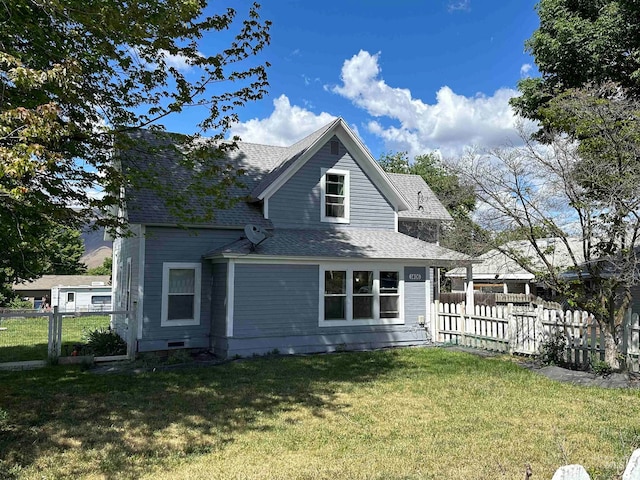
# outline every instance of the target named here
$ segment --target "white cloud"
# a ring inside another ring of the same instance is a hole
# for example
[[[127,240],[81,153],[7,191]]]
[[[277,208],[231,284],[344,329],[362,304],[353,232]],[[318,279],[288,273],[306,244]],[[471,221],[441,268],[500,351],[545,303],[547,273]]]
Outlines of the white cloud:
[[[469,11],[470,9],[470,0],[449,0],[447,7],[448,12],[463,11]]]
[[[160,50],[161,53],[168,67],[174,67],[179,71],[186,72],[190,71],[193,67],[189,62],[186,56],[178,54],[179,55],[174,55],[164,50]]]
[[[254,119],[234,125],[230,131],[231,135],[238,135],[245,142],[282,146],[289,146],[337,118],[325,112],[317,114],[297,106],[292,106],[287,96],[283,95],[273,100],[274,110],[270,116],[264,119]]]
[[[429,151],[438,150],[445,156],[460,154],[465,146],[493,147],[517,140],[516,124],[518,120],[508,103],[509,99],[519,93],[515,90],[504,88],[498,90],[490,96],[480,94],[470,97],[457,94],[445,85],[437,92],[435,104],[431,105],[412,97],[411,90],[389,86],[380,76],[379,55],[361,51],[343,63],[341,75],[342,84],[328,89],[346,98],[372,116],[381,119],[385,117],[399,122],[398,126],[387,126],[380,120],[370,121],[367,126],[368,130],[383,139],[388,150],[407,150],[411,156]]]
[[[533,65],[526,63],[522,65],[520,69],[520,76],[523,78],[531,76],[529,74],[529,73],[531,70]]]

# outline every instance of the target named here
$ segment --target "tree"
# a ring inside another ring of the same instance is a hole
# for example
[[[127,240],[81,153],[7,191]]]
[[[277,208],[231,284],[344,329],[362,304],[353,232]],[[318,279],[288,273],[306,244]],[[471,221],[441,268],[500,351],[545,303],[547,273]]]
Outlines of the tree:
[[[412,174],[421,176],[429,186],[453,218],[452,224],[444,227],[442,242],[443,246],[474,255],[478,253],[483,233],[471,218],[471,214],[475,209],[475,195],[472,189],[462,185],[458,176],[447,168],[436,154],[430,153],[416,156],[410,163],[406,152],[398,152],[393,154],[389,152],[381,157],[378,161],[382,168],[387,172],[391,173]]]
[[[564,193],[555,205],[543,204],[546,208],[536,208],[538,217],[532,217],[545,228],[562,237],[564,233],[551,219],[562,214],[568,215],[582,243],[583,263],[574,265],[576,281],[570,288],[549,272],[551,282],[564,289],[576,305],[593,313],[606,335],[606,360],[617,367],[616,347],[620,337],[620,324],[631,299],[630,288],[638,282],[637,259],[640,140],[639,104],[640,92],[640,11],[635,0],[599,0],[590,2],[570,0],[541,0],[537,7],[541,26],[525,44],[535,58],[541,77],[522,80],[518,85],[522,95],[510,101],[519,114],[537,121],[541,128],[535,135],[536,139],[549,145],[553,161],[546,160],[541,165],[554,177],[550,183],[529,183],[528,165],[511,169],[513,182],[503,186],[505,195],[522,204],[530,201],[528,195],[553,189]],[[526,195],[513,195],[514,189]],[[526,217],[525,226],[533,223]]]
[[[567,90],[589,86],[596,86],[611,82],[618,83],[626,96],[638,98],[640,94],[640,11],[635,0],[599,0],[587,1],[565,0],[541,0],[536,7],[540,18],[540,26],[525,44],[526,49],[531,53],[542,76],[537,78],[528,78],[521,80],[518,86],[522,95],[511,100],[512,105],[521,116],[537,120],[548,129],[553,129],[553,118],[541,114],[541,108],[546,106],[550,100]]]
[[[37,240],[41,226],[50,222],[72,228],[91,223],[96,228],[106,226],[113,231],[124,226],[118,213],[122,200],[120,193],[126,187],[154,189],[179,215],[185,198],[196,195],[219,207],[229,204],[224,191],[238,181],[242,173],[221,160],[226,149],[233,148],[233,142],[215,143],[225,136],[230,125],[238,118],[235,110],[248,102],[262,98],[266,92],[268,63],[255,58],[269,42],[270,21],[260,21],[258,4],[249,7],[246,18],[237,24],[237,12],[230,8],[218,13],[209,13],[204,0],[147,0],[139,2],[61,0],[57,2],[17,0],[3,3],[0,24],[0,216],[3,227],[0,233],[0,243],[8,252],[2,259],[11,266],[5,275],[7,281],[32,278],[37,270],[26,259],[31,238]],[[131,164],[123,169],[114,158],[114,152],[134,149],[143,150],[148,159],[167,148],[180,155],[182,167],[194,173],[192,181],[167,194],[160,173]],[[190,109],[202,112],[196,133],[180,138],[180,147],[175,147],[176,136],[163,147],[145,145],[137,131],[148,128],[160,135],[163,119]],[[209,142],[198,138],[202,132],[212,132]]]
[[[23,222],[20,229],[5,231],[4,235],[10,242],[0,258],[0,305],[4,305],[9,300],[15,296],[12,288],[14,282],[24,279],[33,278],[48,274],[59,275],[83,274],[86,270],[86,266],[79,261],[84,252],[84,244],[79,231],[46,221],[42,223]],[[17,234],[15,238],[9,235]]]
[[[112,257],[110,256],[105,258],[102,265],[94,268],[88,269],[87,272],[88,275],[112,275]]]
[[[46,234],[43,239],[43,248],[44,256],[40,263],[44,274],[61,275],[78,275],[86,272],[86,265],[80,262],[81,258],[85,252],[84,243],[80,231],[57,225],[52,227]]]
[[[640,166],[636,160],[639,154],[640,105],[623,98],[619,103],[601,98],[595,94],[585,98],[580,90],[549,102],[557,119],[575,125],[576,134],[585,135],[590,140],[577,143],[574,138],[555,136],[544,144],[537,143],[524,134],[524,147],[498,149],[482,154],[470,155],[458,165],[458,173],[468,182],[473,182],[479,200],[483,205],[479,220],[482,226],[494,232],[516,231],[528,241],[532,254],[523,254],[522,250],[496,245],[548,288],[557,290],[573,307],[591,312],[599,325],[605,337],[605,360],[614,368],[619,368],[618,348],[621,338],[621,326],[631,301],[631,289],[639,280],[638,262],[640,234]],[[559,268],[551,259],[562,254],[570,268]],[[554,240],[544,243],[538,241],[543,231]]]

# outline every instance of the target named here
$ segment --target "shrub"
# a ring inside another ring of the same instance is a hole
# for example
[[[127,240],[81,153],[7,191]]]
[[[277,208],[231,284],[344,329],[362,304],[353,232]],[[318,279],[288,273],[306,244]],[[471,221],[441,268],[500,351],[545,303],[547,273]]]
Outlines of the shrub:
[[[540,356],[541,362],[545,365],[556,365],[561,366],[565,365],[564,354],[567,344],[566,338],[560,332],[556,332],[551,336],[542,344]]]
[[[102,327],[91,331],[85,332],[84,336],[87,346],[87,350],[92,354],[98,356],[123,355],[127,353],[127,344],[119,335],[110,329]]]
[[[22,310],[29,309],[33,309],[33,305],[30,301],[22,299],[21,297],[17,296],[11,300],[7,303],[7,307],[11,309],[17,309]]]
[[[606,361],[598,359],[595,355],[591,357],[591,367],[594,372],[598,375],[606,376],[612,373],[613,371],[612,367]]]

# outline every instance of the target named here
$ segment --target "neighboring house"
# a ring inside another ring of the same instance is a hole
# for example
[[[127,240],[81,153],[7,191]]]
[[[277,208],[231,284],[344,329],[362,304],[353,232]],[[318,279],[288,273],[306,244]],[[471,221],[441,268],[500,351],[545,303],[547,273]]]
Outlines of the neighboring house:
[[[296,353],[424,344],[429,341],[429,316],[435,288],[434,275],[439,268],[471,264],[469,256],[438,246],[439,223],[451,217],[419,176],[387,175],[342,119],[337,119],[289,148],[243,143],[227,157],[236,167],[245,170],[245,188],[233,187],[228,194],[244,199],[228,209],[216,211],[214,223],[181,228],[152,191],[126,191],[127,219],[135,236],[114,240],[114,307],[136,311],[138,352],[177,348],[209,348],[219,357],[242,356],[271,352]],[[175,159],[168,153],[160,158],[124,151],[122,161],[171,166]],[[428,242],[402,233],[399,229],[419,224],[429,232]],[[188,173],[174,169],[176,190]]]
[[[111,305],[111,288],[109,275],[92,276],[84,275],[45,275],[35,280],[13,285],[14,291],[21,297],[31,302],[35,309],[43,308],[45,303],[52,307],[57,306],[62,312],[75,311],[88,311],[109,310]]]
[[[479,256],[477,260],[482,262],[473,265],[473,288],[477,291],[496,293],[507,293],[530,294],[543,296],[547,293],[542,286],[538,284],[534,274],[524,269],[512,258],[502,251],[514,251],[523,257],[530,258],[533,265],[542,270],[544,266],[531,245],[527,240],[509,242],[498,249],[493,249]],[[567,268],[574,265],[565,246],[560,239],[548,238],[537,240],[538,245],[551,265],[560,268]],[[451,278],[452,292],[461,292],[466,291],[468,284],[467,271],[462,268],[455,268],[445,273],[446,277]],[[576,260],[579,264],[582,260],[582,246],[579,240],[569,239],[571,250],[577,256]]]

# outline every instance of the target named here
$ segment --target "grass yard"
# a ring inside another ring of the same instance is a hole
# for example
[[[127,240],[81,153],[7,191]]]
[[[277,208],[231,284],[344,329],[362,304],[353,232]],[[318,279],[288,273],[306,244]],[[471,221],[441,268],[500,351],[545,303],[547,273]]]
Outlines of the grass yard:
[[[583,463],[594,480],[619,478],[632,451],[640,446],[640,390],[609,390],[556,383],[522,368],[505,358],[482,358],[448,349],[405,349],[299,357],[266,357],[212,366],[150,371],[146,373],[101,374],[60,366],[25,372],[0,372],[0,478],[190,478],[227,479],[523,479],[526,463],[531,465],[534,479],[550,479],[557,467],[567,463]]]
[[[0,362],[10,362],[36,360],[47,360],[49,316],[28,318],[0,318],[0,327],[4,329],[0,331]],[[82,342],[84,331],[94,330],[100,327],[109,327],[109,315],[92,315],[77,317],[63,317],[62,326],[62,356],[68,356],[73,349],[73,345]]]

